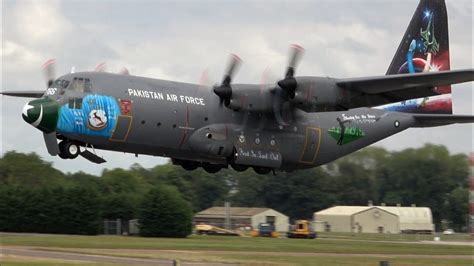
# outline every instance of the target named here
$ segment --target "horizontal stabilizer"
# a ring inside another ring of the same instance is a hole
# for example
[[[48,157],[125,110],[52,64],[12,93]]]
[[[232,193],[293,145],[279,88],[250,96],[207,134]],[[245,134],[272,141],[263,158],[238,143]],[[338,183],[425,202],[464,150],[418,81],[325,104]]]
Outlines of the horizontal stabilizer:
[[[343,88],[360,92],[367,94],[377,94],[395,91],[418,88],[419,89],[426,89],[426,96],[432,96],[438,94],[431,88],[436,87],[472,81],[474,80],[474,69],[465,69],[467,70],[443,71],[422,73],[406,74],[401,74],[382,76],[367,77],[363,78],[341,79],[337,81],[337,85]]]
[[[43,90],[30,90],[28,91],[6,91],[0,92],[0,94],[10,96],[17,97],[36,98],[40,98],[44,95],[45,91]]]
[[[414,114],[413,116],[415,119],[417,123],[415,127],[433,127],[446,125],[458,123],[474,123],[474,116],[468,115],[459,115],[439,114]]]

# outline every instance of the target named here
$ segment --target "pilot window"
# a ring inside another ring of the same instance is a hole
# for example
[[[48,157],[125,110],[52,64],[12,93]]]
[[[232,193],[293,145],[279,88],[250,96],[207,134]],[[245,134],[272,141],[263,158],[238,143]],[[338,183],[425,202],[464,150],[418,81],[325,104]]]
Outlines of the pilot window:
[[[71,90],[77,92],[84,93],[88,93],[92,91],[92,86],[90,80],[91,79],[85,78],[74,77],[70,89]]]
[[[61,79],[57,79],[59,80],[55,80],[52,87],[58,89],[59,95],[63,95],[65,93],[65,89],[67,88],[70,83],[69,81]]]
[[[56,85],[55,87],[60,89],[64,89],[67,88],[68,84],[69,86],[69,81],[65,80],[58,80],[60,79],[56,80],[54,84]]]

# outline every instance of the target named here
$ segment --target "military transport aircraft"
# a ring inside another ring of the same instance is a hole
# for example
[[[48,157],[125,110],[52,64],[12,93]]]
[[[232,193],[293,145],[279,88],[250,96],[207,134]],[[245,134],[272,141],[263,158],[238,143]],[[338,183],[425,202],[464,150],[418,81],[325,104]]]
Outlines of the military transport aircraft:
[[[28,102],[23,109],[23,119],[43,132],[48,153],[66,159],[73,159],[80,155],[93,163],[104,163],[104,159],[96,154],[97,149],[170,157],[174,163],[190,171],[200,167],[211,173],[230,166],[238,172],[252,167],[257,173],[264,174],[277,170],[288,171],[309,168],[324,164],[409,128],[441,126],[456,123],[473,123],[474,116],[452,115],[451,84],[473,81],[474,69],[450,70],[449,46],[446,5],[443,0],[421,0],[386,74],[382,76],[343,79],[311,76],[295,76],[296,67],[304,51],[299,45],[291,45],[289,63],[284,77],[274,84],[232,84],[234,76],[242,60],[233,54],[221,84],[212,87],[133,76],[126,71],[116,74],[101,72],[102,66],[92,72],[71,73],[55,78],[53,59],[43,65],[47,83],[47,91],[3,91],[4,95],[39,98]]]

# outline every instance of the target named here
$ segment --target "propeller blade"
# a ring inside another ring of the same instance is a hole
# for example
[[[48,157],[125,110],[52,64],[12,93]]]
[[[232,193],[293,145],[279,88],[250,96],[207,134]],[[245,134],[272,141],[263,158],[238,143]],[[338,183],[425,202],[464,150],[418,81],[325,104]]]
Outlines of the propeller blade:
[[[296,69],[296,68],[299,63],[304,52],[304,50],[301,46],[294,44],[290,46],[290,60],[285,74],[285,78],[279,81],[278,83],[279,87],[283,89],[288,95],[290,98],[294,98],[296,89],[297,89],[297,82],[294,76]]]
[[[105,62],[101,62],[103,63],[99,63],[95,68],[94,71],[97,72],[105,72],[106,68],[107,68],[107,66]]]
[[[43,72],[46,82],[48,88],[52,85],[55,79],[55,68],[56,60],[54,59],[49,59],[42,65]]]
[[[55,156],[59,154],[59,149],[56,136],[56,132],[51,132],[53,133],[43,133],[43,135],[47,149],[48,153],[53,156]]]
[[[11,96],[16,97],[35,98],[41,98],[44,94],[44,90],[38,91],[40,90],[30,90],[26,91],[6,91],[0,92],[1,95]]]
[[[216,86],[215,85],[213,90],[215,94],[219,96],[220,100],[220,106],[222,106],[222,104],[228,105],[230,103],[230,99],[232,96],[232,90],[231,83],[233,76],[241,64],[242,60],[236,55],[235,54],[231,54],[231,56],[229,64],[224,76],[224,78],[221,85]]]
[[[295,70],[301,59],[303,54],[304,54],[304,48],[299,45],[295,44],[292,44],[290,47],[290,59],[285,77],[293,77],[295,72]]]
[[[225,73],[224,79],[222,83],[222,85],[227,86],[231,83],[233,76],[240,66],[242,62],[242,61],[237,55],[233,54],[231,54],[231,59],[228,66],[227,70]]]

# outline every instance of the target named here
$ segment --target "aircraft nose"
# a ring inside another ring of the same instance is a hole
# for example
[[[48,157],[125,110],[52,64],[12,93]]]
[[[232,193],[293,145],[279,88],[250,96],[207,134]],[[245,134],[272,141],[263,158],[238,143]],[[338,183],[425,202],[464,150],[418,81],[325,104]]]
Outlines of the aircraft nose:
[[[59,112],[59,104],[55,101],[49,98],[43,98],[41,99],[37,99],[29,102],[23,107],[22,116],[25,122],[26,122],[46,133],[50,133],[56,130],[56,128]]]

